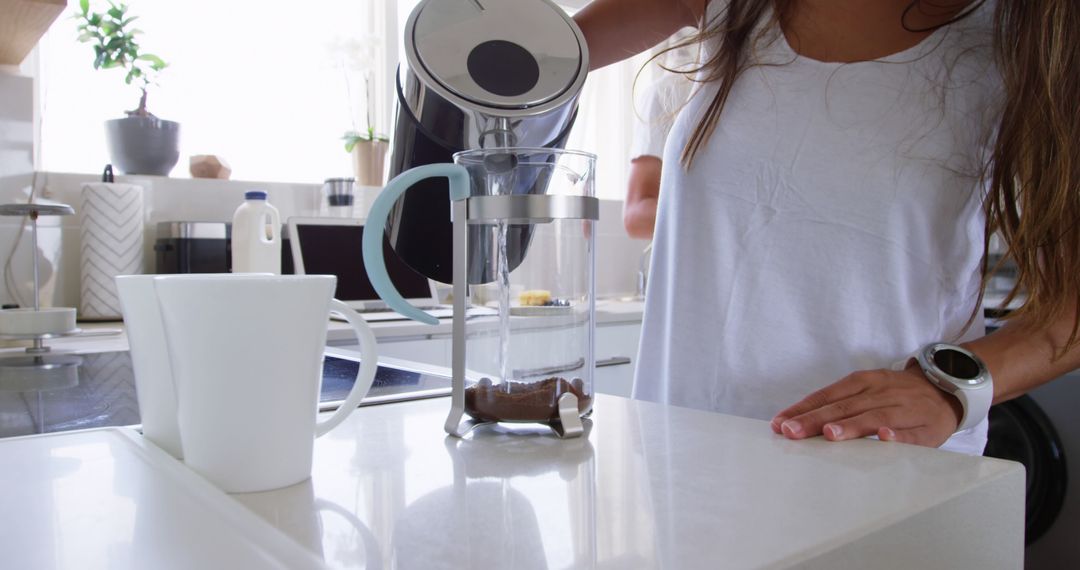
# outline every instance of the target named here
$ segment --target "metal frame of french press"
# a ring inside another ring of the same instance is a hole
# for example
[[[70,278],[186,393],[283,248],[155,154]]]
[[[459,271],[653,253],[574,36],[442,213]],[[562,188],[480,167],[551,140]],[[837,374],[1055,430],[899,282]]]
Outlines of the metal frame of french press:
[[[549,223],[557,219],[579,219],[595,221],[599,220],[599,199],[587,196],[545,195],[520,195],[474,196],[454,200],[452,205],[453,227],[453,295],[454,317],[452,325],[452,382],[451,409],[444,426],[446,433],[462,438],[479,425],[490,422],[473,419],[465,419],[466,338],[466,316],[468,293],[468,225],[500,223],[513,224],[530,224]],[[558,405],[559,417],[549,425],[560,438],[581,437],[586,432],[578,407],[578,398],[570,391],[559,396]]]

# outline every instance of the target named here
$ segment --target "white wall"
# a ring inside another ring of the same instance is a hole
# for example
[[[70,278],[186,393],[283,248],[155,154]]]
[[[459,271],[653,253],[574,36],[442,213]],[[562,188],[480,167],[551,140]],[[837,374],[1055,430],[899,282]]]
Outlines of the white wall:
[[[1,66],[0,71],[0,204],[25,200],[32,182],[35,162],[35,81],[18,66]],[[0,217],[0,275],[17,240],[22,222],[18,218]],[[47,227],[41,233],[40,247],[45,249],[59,247],[59,231]],[[13,265],[30,266],[29,247],[20,249],[20,255],[11,260]],[[5,287],[0,287],[0,303],[13,302]],[[42,273],[52,275],[51,270],[46,267]],[[0,284],[6,281],[0,276]],[[47,287],[52,281],[45,280]],[[29,244],[29,235],[27,231],[26,236]],[[24,301],[30,303],[30,297]]]

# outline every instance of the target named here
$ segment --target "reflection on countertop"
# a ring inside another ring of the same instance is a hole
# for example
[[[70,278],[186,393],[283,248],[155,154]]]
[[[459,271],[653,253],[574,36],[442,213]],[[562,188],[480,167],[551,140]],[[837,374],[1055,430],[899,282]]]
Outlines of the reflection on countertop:
[[[133,369],[128,350],[96,353],[70,354],[61,353],[32,356],[16,353],[0,355],[0,437],[8,437],[102,427],[135,425],[140,423]],[[430,372],[380,365],[371,390],[362,404],[381,403],[409,398],[449,395],[449,378]],[[331,409],[343,400],[351,388],[359,367],[359,360],[349,357],[329,355],[324,361],[320,409]]]
[[[126,351],[73,355],[49,354],[38,357],[22,356],[0,356],[0,437],[6,437],[109,426],[133,425],[140,423],[130,358]]]

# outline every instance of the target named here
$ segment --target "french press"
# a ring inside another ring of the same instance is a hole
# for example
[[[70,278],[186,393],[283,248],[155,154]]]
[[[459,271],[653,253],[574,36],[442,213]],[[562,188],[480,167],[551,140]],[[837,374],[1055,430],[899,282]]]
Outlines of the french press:
[[[483,422],[546,423],[561,437],[577,437],[585,434],[582,419],[592,413],[595,329],[595,229],[599,208],[594,188],[595,156],[586,153],[553,149],[509,148],[467,151],[454,155],[454,164],[427,165],[411,169],[392,180],[373,203],[363,235],[364,262],[373,287],[390,307],[406,316],[425,323],[438,324],[437,319],[407,303],[390,282],[383,257],[382,234],[392,206],[415,182],[439,176],[449,181],[453,220],[453,295],[452,402],[444,430],[460,438]],[[515,229],[527,229],[532,243],[516,265],[509,262],[508,245]],[[493,270],[494,278],[487,284],[472,284],[467,271],[474,254]],[[483,287],[493,292],[482,308],[470,301]],[[483,251],[468,242],[472,233],[479,233],[492,248]],[[545,190],[545,194],[515,192],[524,185]]]

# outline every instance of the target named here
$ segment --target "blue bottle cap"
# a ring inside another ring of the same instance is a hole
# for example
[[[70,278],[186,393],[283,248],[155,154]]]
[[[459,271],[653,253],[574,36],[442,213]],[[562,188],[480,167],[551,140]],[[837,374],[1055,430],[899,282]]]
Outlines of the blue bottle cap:
[[[245,194],[245,200],[266,200],[268,195],[266,191],[256,190],[254,191],[247,191]]]

